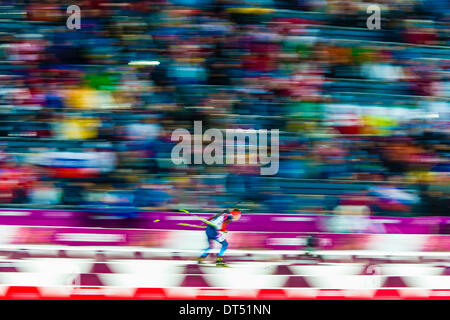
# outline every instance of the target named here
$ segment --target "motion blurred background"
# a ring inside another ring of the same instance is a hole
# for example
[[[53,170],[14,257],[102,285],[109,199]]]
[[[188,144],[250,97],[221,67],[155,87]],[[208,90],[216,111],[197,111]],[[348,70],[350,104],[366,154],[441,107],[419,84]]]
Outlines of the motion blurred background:
[[[381,9],[381,29],[369,30],[366,25],[368,1],[270,0],[72,1],[1,1],[0,5],[0,204],[9,208],[83,209],[88,213],[99,211],[124,220],[125,227],[144,210],[168,211],[179,208],[203,212],[217,211],[228,203],[240,201],[249,211],[263,213],[294,213],[355,214],[397,216],[444,216],[449,214],[449,107],[450,91],[449,2],[444,0],[405,0],[377,2]],[[202,165],[174,166],[169,157],[175,142],[170,141],[172,130],[179,128],[192,128],[194,120],[203,121],[203,128],[280,129],[280,169],[276,176],[259,176],[259,168],[249,165],[206,166]],[[74,4],[81,8],[81,29],[69,30],[66,25],[68,6]],[[128,66],[135,60],[158,61],[160,65],[141,67]]]

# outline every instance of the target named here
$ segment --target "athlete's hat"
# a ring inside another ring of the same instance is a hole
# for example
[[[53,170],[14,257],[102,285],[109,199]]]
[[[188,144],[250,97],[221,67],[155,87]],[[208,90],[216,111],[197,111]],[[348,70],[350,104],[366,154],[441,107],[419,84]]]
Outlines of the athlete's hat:
[[[232,209],[234,210],[230,211],[230,213],[233,217],[233,221],[234,219],[235,221],[239,219],[241,215],[241,211],[238,209]]]

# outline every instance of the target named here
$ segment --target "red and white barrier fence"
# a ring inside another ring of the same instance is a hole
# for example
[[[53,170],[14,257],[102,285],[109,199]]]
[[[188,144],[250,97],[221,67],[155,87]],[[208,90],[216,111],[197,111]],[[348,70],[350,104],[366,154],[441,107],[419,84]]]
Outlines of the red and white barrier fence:
[[[241,289],[207,288],[198,287],[192,288],[125,288],[103,287],[47,287],[25,286],[2,286],[0,290],[0,299],[17,300],[46,300],[50,299],[77,300],[159,300],[187,300],[191,299],[200,300],[298,300],[304,299],[309,300],[313,299],[324,300],[429,300],[450,300],[450,289],[441,290],[437,289],[400,288],[355,290],[345,289],[316,289],[312,288],[298,289],[287,289],[283,288],[275,289]]]

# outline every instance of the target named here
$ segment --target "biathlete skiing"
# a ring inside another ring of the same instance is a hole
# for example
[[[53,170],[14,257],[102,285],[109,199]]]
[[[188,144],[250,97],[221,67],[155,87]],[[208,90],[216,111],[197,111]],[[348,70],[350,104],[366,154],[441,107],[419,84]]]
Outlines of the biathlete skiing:
[[[198,259],[198,262],[200,265],[209,254],[210,249],[212,249],[214,241],[216,241],[221,244],[221,248],[219,252],[217,257],[216,266],[227,267],[223,260],[224,253],[228,247],[228,243],[225,238],[225,234],[228,232],[227,228],[229,223],[239,220],[242,212],[238,209],[234,209],[230,211],[226,210],[206,220],[209,222],[206,228],[206,232],[208,247],[204,249],[202,253]]]

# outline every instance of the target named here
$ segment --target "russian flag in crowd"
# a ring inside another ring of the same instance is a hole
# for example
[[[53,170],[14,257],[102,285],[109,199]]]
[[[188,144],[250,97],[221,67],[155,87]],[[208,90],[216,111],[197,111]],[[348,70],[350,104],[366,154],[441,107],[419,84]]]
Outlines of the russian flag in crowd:
[[[61,178],[84,178],[97,176],[98,174],[111,171],[114,167],[116,162],[115,154],[112,152],[47,152],[32,156],[31,161],[33,164],[42,166],[48,168],[53,176]]]
[[[394,187],[386,186],[377,186],[371,188],[368,194],[377,198],[376,205],[382,209],[391,210],[408,211],[411,206],[419,202],[419,197],[414,194]]]

